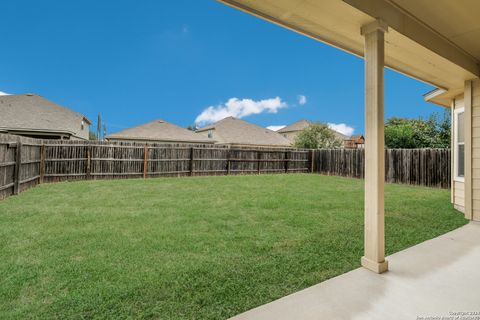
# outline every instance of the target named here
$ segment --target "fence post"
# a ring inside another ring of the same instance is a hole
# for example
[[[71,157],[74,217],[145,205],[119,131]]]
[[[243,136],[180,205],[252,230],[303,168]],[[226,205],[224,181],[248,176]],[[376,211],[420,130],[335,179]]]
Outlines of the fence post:
[[[16,162],[15,166],[14,179],[14,188],[13,192],[15,195],[19,193],[20,182],[21,172],[21,156],[22,146],[21,142],[17,142],[16,145],[16,156],[15,160]]]
[[[230,159],[231,157],[231,151],[229,148],[227,151],[227,175],[230,175],[231,163]]]
[[[190,149],[190,169],[189,167],[190,172],[190,176],[193,176],[193,170],[194,154],[194,149],[192,146]]]
[[[285,151],[284,160],[285,158],[284,163],[285,173],[288,173],[288,160],[289,162],[288,155],[288,151]]]
[[[90,179],[91,177],[91,149],[92,149],[91,145],[88,145],[87,148],[87,155],[86,172],[86,179]]]
[[[313,150],[310,150],[310,157],[311,163],[310,172],[313,173],[314,171],[314,154],[315,150],[311,149]]]
[[[145,144],[144,149],[144,155],[143,172],[143,178],[146,179],[147,175],[147,164],[148,150],[148,146],[149,145]]]
[[[261,154],[259,150],[257,150],[257,164],[258,174],[260,174],[260,167],[261,161],[260,163],[261,155]]]
[[[46,155],[45,146],[46,145],[42,144],[40,150],[40,183],[42,183],[44,182],[45,168],[45,159]]]

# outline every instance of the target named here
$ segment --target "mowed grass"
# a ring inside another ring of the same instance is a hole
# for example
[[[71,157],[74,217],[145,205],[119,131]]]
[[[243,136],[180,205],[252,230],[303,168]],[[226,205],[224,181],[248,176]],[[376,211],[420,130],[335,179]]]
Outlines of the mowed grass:
[[[127,318],[164,319],[223,319],[294,292],[358,267],[363,248],[363,180],[313,175],[292,174],[286,175],[174,178],[138,180],[90,181],[43,185],[0,202],[0,319],[121,319]],[[449,191],[399,185],[386,185],[386,252],[390,254],[464,225],[467,221],[451,206]]]

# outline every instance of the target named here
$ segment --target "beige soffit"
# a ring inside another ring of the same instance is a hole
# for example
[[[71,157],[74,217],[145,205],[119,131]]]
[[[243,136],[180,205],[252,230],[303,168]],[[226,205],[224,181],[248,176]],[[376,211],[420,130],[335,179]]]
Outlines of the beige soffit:
[[[424,0],[420,1],[406,0],[387,1],[383,0],[320,0],[218,0],[228,5],[358,56],[363,57],[364,40],[360,33],[360,27],[379,18],[389,24],[389,31],[386,35],[385,56],[385,63],[387,67],[444,90],[444,94],[463,88],[465,81],[479,76],[478,47],[479,43],[476,29],[479,25],[480,1],[474,0],[453,1],[449,0]],[[452,23],[462,24],[452,33],[446,33]],[[439,20],[449,20],[450,23],[440,23]],[[477,19],[470,18],[476,11]],[[443,16],[437,14],[445,9]],[[470,17],[463,21],[464,16]],[[419,5],[407,6],[415,3]],[[441,100],[441,95],[436,97]],[[449,15],[448,19],[444,15]]]
[[[459,95],[463,94],[463,88],[458,88],[449,90],[439,89],[435,89],[423,95],[425,101],[449,108],[451,107],[452,100]]]

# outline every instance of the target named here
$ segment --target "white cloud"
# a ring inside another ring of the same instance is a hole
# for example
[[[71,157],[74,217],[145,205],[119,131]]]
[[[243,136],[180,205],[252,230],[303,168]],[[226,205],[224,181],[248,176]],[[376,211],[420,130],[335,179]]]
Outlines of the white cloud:
[[[226,117],[232,116],[238,118],[242,118],[249,115],[264,113],[277,113],[279,109],[287,108],[288,104],[279,97],[255,101],[251,99],[246,99],[230,98],[226,103],[215,106],[209,106],[200,113],[195,120],[196,124],[201,126],[207,124],[218,121]]]
[[[6,95],[10,95],[10,94],[0,91],[0,96]]]
[[[307,97],[304,95],[298,95],[297,98],[298,103],[301,105],[305,105],[307,102]]]
[[[273,131],[277,131],[287,126],[285,125],[270,125],[272,126],[267,126],[266,128]]]
[[[328,127],[331,129],[341,133],[347,136],[349,136],[353,135],[354,131],[354,128],[347,125],[348,124],[342,123],[337,124],[333,123],[328,123]]]

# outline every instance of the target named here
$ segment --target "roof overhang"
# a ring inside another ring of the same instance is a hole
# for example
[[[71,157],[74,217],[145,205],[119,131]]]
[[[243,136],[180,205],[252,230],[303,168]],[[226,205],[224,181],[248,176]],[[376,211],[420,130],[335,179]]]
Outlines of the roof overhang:
[[[431,91],[423,95],[425,101],[449,108],[452,104],[452,100],[459,95],[463,94],[463,86],[462,88],[452,89],[451,90],[437,89]]]
[[[83,120],[89,125],[93,124],[92,123],[92,121],[85,116],[83,116]]]
[[[458,16],[462,14],[471,16],[471,10],[480,12],[480,2],[470,0],[463,4],[446,0],[430,1],[424,9],[415,7],[416,1],[396,0],[285,0],[218,0],[228,5],[248,13],[363,58],[364,50],[364,40],[360,33],[361,27],[378,19],[382,20],[388,24],[389,30],[385,37],[385,65],[389,68],[444,90],[435,96],[433,100],[426,100],[445,106],[451,106],[446,101],[463,91],[465,81],[480,77],[479,58],[475,48],[467,50],[453,41],[451,36],[442,34],[430,26],[435,19],[444,19],[444,16],[438,18],[438,13],[446,10],[435,6],[455,6],[454,12]],[[472,33],[468,42],[464,39],[462,43],[475,43],[477,33]],[[463,24],[461,17],[451,16],[452,23]],[[398,4],[411,7],[420,18]],[[465,24],[465,28],[480,25],[474,21],[469,21],[470,25]]]
[[[5,132],[21,134],[28,134],[49,135],[60,135],[71,136],[75,136],[75,133],[65,130],[60,130],[42,129],[20,128],[16,128],[0,127],[0,131]]]
[[[198,128],[194,131],[197,133],[204,132],[210,130],[215,130],[215,126],[213,125],[209,125],[207,126],[206,126],[202,128]]]

